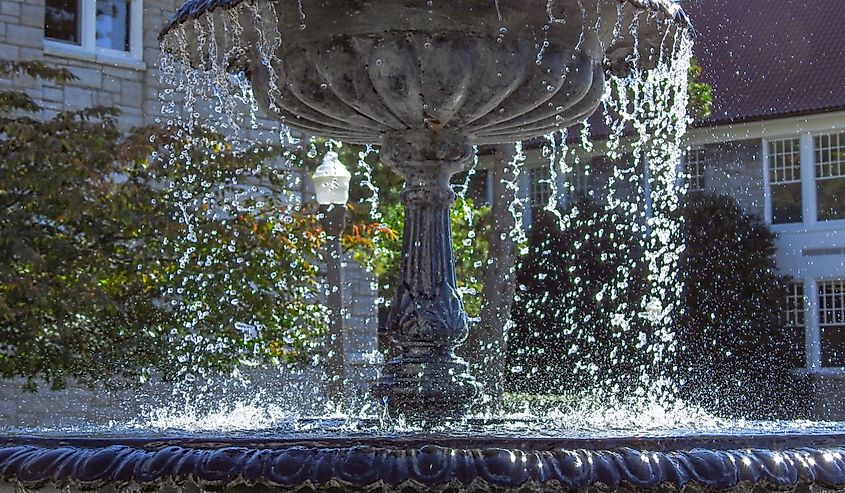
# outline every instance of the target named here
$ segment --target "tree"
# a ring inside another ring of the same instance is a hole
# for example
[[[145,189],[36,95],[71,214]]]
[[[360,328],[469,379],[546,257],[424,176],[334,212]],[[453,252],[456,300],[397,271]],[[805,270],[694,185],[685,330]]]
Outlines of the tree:
[[[681,262],[682,270],[684,312],[680,315],[677,334],[681,343],[677,356],[677,365],[680,370],[682,396],[725,414],[765,417],[792,415],[801,411],[801,388],[790,374],[794,339],[785,333],[781,313],[787,278],[777,273],[775,236],[759,218],[744,213],[733,198],[721,196],[690,196],[682,210],[686,249]]]
[[[23,376],[33,385],[40,378],[59,388],[71,377],[89,383],[116,375],[120,381],[143,378],[156,371],[167,377],[211,367],[230,368],[245,360],[289,360],[307,350],[306,342],[323,330],[322,310],[310,301],[316,292],[314,261],[319,240],[313,218],[285,212],[281,198],[286,191],[287,171],[266,164],[279,151],[266,148],[234,150],[219,136],[201,129],[191,136],[175,128],[144,128],[125,135],[117,127],[117,111],[105,107],[49,114],[24,93],[10,90],[0,93],[0,256],[5,260],[0,266],[0,374],[6,377]],[[3,76],[43,78],[61,83],[73,79],[72,73],[35,62],[19,62],[0,65]]]
[[[621,394],[630,391],[639,383],[638,375],[649,357],[641,349],[649,342],[640,340],[640,334],[646,333],[646,327],[638,313],[641,298],[648,292],[642,264],[635,264],[628,279],[619,279],[619,273],[637,259],[638,238],[624,224],[628,219],[604,211],[584,197],[571,206],[578,212],[568,215],[562,229],[557,218],[548,213],[540,214],[529,233],[527,254],[519,260],[516,278],[517,290],[512,312],[513,324],[508,343],[508,388],[515,392],[563,394],[576,392],[584,387]],[[627,285],[620,289],[620,297],[610,297],[608,288],[626,280]]]
[[[688,73],[688,78],[689,84],[688,91],[689,95],[688,110],[694,118],[706,118],[712,113],[713,97],[713,91],[711,85],[700,80],[703,74],[703,69],[693,57]]]
[[[517,300],[512,311],[514,323],[508,354],[511,366],[519,370],[509,376],[509,389],[532,393],[571,393],[584,386],[624,396],[637,387],[640,372],[667,369],[677,385],[677,395],[721,414],[760,417],[787,416],[800,412],[801,392],[790,374],[792,341],[784,332],[780,316],[786,278],[776,273],[774,234],[757,218],[744,213],[733,198],[713,196],[689,197],[677,213],[686,248],[679,264],[678,280],[683,284],[682,305],[673,316],[677,350],[657,367],[650,363],[647,348],[654,340],[646,320],[635,312],[648,291],[648,272],[638,260],[641,239],[622,224],[627,220],[597,209],[585,199],[575,205],[579,212],[560,229],[556,221],[543,220],[530,231],[528,255],[519,263]],[[607,287],[617,285],[620,297],[610,300]]]

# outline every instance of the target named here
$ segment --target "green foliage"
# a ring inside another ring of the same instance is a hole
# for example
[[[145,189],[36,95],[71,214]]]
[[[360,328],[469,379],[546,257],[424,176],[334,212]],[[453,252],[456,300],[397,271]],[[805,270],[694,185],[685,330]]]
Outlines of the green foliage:
[[[690,197],[683,210],[686,247],[681,263],[685,311],[679,317],[678,334],[681,344],[677,355],[684,396],[726,413],[767,417],[795,412],[798,407],[793,400],[801,400],[789,371],[795,363],[795,347],[803,345],[803,334],[798,334],[799,340],[784,332],[781,318],[786,278],[778,274],[775,259],[775,236],[760,219],[744,213],[733,198],[700,194]]]
[[[695,118],[706,118],[712,113],[713,97],[712,85],[699,81],[703,71],[702,67],[698,63],[694,57],[691,61],[691,65],[688,73],[689,85],[688,89],[689,97],[688,109],[691,115]]]
[[[470,199],[458,199],[451,210],[453,248],[455,253],[458,288],[462,294],[466,311],[470,317],[476,317],[480,314],[482,301],[481,294],[483,279],[483,270],[486,265],[487,251],[487,241],[485,231],[488,227],[489,207],[476,208]],[[363,264],[372,266],[373,271],[379,281],[379,294],[387,303],[391,300],[398,286],[402,257],[402,236],[404,229],[404,209],[400,203],[387,204],[383,203],[380,209],[382,213],[381,224],[383,228],[377,233],[373,248],[355,248],[353,257]]]
[[[680,396],[724,414],[767,416],[795,412],[796,387],[789,374],[794,348],[782,329],[779,317],[785,279],[776,272],[774,236],[760,220],[743,212],[732,198],[709,196],[690,197],[679,211],[686,249],[680,261],[679,281],[683,283],[683,305],[673,317],[678,348],[673,360],[663,362],[678,381]],[[626,219],[602,212],[584,200],[576,205],[580,212],[562,231],[555,222],[545,221],[531,231],[528,254],[521,263],[517,277],[519,288],[513,310],[514,327],[509,341],[509,364],[523,370],[511,375],[510,388],[519,392],[562,393],[573,391],[586,384],[627,392],[626,385],[637,383],[635,379],[640,367],[649,364],[645,347],[654,340],[643,318],[634,316],[621,327],[612,315],[623,310],[635,314],[648,287],[647,272],[637,259],[638,238],[621,226]],[[616,300],[610,300],[604,287],[617,283],[620,268],[628,272]],[[639,332],[646,333],[645,341],[637,341]]]
[[[344,247],[352,252],[355,260],[370,268],[378,280],[380,298],[387,304],[392,300],[399,281],[402,253],[402,236],[404,229],[404,211],[400,201],[404,180],[396,173],[381,162],[376,152],[366,153],[363,146],[345,144],[341,147],[333,147],[342,162],[351,170],[358,165],[350,186],[349,213],[348,226],[343,239]],[[487,233],[489,229],[489,207],[478,207],[471,200],[458,198],[451,210],[454,248],[459,291],[464,295],[465,308],[471,317],[478,317],[482,302],[483,270],[487,261]],[[324,140],[315,140],[310,159],[307,155],[302,158],[308,168],[314,169],[323,155],[318,151],[327,144]],[[371,168],[369,173],[362,172],[364,167]]]
[[[217,136],[201,130],[195,135],[182,137],[176,129],[140,129],[127,136],[118,129],[114,109],[97,108],[47,115],[23,93],[6,92],[0,108],[0,255],[5,260],[0,266],[0,375],[26,377],[33,386],[40,378],[59,388],[71,377],[87,383],[116,375],[117,380],[136,379],[156,369],[168,376],[209,367],[230,367],[246,359],[287,360],[301,353],[307,340],[323,329],[321,310],[308,302],[315,292],[315,270],[310,262],[319,243],[312,218],[283,214],[279,198],[286,192],[283,173],[264,163],[279,152],[265,149],[233,151]],[[61,82],[73,77],[35,63],[2,64],[3,73],[45,77]],[[259,182],[261,191],[247,188]]]

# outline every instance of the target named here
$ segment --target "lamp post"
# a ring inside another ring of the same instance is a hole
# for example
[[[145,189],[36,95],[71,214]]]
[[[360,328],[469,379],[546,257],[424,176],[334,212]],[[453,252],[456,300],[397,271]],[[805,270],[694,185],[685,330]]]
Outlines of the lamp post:
[[[351,174],[340,161],[337,152],[328,151],[312,177],[317,201],[320,205],[320,220],[327,237],[326,254],[327,283],[329,290],[327,302],[330,309],[329,356],[326,367],[329,378],[329,394],[336,403],[343,403],[346,377],[343,336],[343,304],[342,287],[343,283],[341,235],[345,225],[348,196]]]

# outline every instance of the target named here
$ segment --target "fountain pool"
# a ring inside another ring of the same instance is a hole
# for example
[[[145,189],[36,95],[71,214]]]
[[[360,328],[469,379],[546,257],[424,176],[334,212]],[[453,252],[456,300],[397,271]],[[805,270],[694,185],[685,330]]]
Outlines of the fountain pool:
[[[266,429],[195,431],[125,427],[66,430],[12,430],[0,439],[0,489],[235,491],[621,491],[845,489],[845,431],[840,426],[805,423],[696,424],[682,429],[581,428],[569,418],[466,417],[484,390],[455,350],[467,337],[468,321],[457,287],[449,211],[455,196],[449,180],[473,158],[479,145],[510,143],[551,136],[592,115],[602,104],[620,119],[608,119],[610,152],[620,152],[621,141],[633,135],[653,162],[675,162],[681,154],[680,137],[685,129],[686,72],[690,55],[689,21],[679,6],[670,0],[469,0],[458,2],[407,0],[188,0],[161,33],[164,77],[183,89],[187,106],[209,94],[220,99],[219,109],[234,123],[239,109],[230,96],[249,94],[254,104],[289,129],[351,143],[379,145],[381,160],[404,177],[405,230],[401,278],[387,322],[388,336],[396,350],[372,390],[374,400],[383,404],[384,416],[359,420],[285,419]],[[664,219],[675,203],[675,170],[666,164],[653,170],[651,235],[666,240],[646,253],[654,271],[672,272],[676,249]],[[671,323],[666,317],[678,289],[670,274],[657,279],[642,311],[661,335]],[[565,135],[550,142],[565,146]]]

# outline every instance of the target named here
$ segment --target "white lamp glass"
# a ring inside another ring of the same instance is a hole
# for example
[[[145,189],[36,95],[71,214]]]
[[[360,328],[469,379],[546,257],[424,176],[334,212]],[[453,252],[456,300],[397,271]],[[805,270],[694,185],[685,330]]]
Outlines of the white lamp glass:
[[[322,205],[337,204],[346,204],[348,200],[349,187],[351,179],[351,174],[344,165],[340,162],[338,154],[332,150],[326,153],[321,165],[317,167],[312,177],[314,183],[317,202]]]

